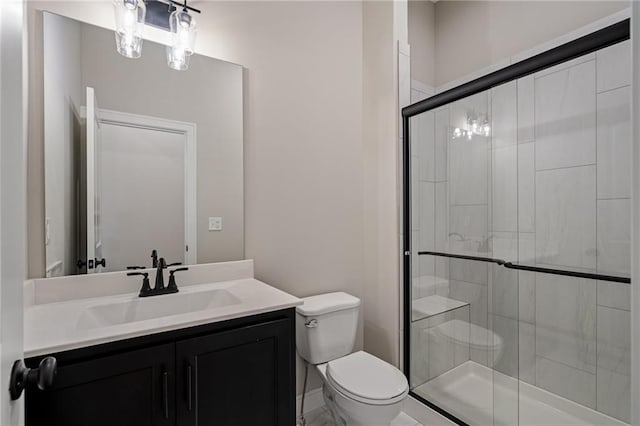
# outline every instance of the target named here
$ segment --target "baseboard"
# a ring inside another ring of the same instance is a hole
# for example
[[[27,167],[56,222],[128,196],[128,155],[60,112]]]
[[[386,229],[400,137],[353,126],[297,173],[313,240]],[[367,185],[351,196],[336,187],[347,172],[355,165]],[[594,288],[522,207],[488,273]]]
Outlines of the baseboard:
[[[304,415],[319,408],[325,405],[322,393],[322,388],[317,388],[307,392],[305,396]],[[302,395],[298,395],[296,398],[296,416],[300,415],[300,411],[302,400]]]

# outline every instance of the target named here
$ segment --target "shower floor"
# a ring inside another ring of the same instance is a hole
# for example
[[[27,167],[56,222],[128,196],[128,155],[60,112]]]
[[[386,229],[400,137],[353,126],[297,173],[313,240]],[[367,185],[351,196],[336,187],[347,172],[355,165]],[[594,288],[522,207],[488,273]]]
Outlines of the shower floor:
[[[557,426],[581,425],[614,426],[626,426],[623,422],[526,383],[500,373],[472,361],[467,362],[415,388],[414,393],[430,401],[471,425],[484,425]]]

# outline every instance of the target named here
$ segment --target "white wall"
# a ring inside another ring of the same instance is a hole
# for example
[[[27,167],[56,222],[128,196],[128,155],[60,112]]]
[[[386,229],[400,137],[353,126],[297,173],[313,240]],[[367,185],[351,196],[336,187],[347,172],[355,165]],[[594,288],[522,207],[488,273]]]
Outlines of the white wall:
[[[401,184],[400,177],[401,163],[401,152],[399,106],[409,102],[410,90],[407,38],[407,2],[363,2],[364,44],[363,61],[363,133],[365,172],[364,193],[364,272],[365,276],[364,309],[364,341],[366,350],[396,365],[400,365],[400,334],[401,266],[400,262],[401,220],[400,216]]]
[[[397,361],[397,347],[394,341],[394,336],[397,331],[394,327],[397,323],[398,295],[391,290],[396,287],[391,285],[384,287],[385,278],[397,283],[395,266],[389,269],[387,261],[395,259],[396,252],[392,250],[379,251],[380,247],[397,247],[397,241],[381,240],[390,237],[381,235],[378,231],[385,223],[396,223],[396,218],[391,210],[382,215],[381,208],[383,201],[381,190],[383,185],[385,191],[395,191],[388,186],[393,182],[394,177],[385,164],[396,158],[395,147],[388,141],[393,141],[395,134],[395,125],[389,118],[394,116],[395,93],[393,84],[394,74],[393,5],[389,2],[364,2],[363,7],[364,46],[363,59],[363,128],[365,173],[368,178],[364,183],[364,209],[370,213],[364,216],[364,275],[367,287],[363,305],[365,344],[368,351],[391,360]],[[387,152],[386,162],[382,152]],[[393,193],[386,197],[394,197]]]
[[[436,46],[435,75],[435,85],[438,86],[494,64],[510,56],[565,34],[594,21],[630,6],[628,1],[528,1],[441,1],[435,4]]]
[[[76,237],[76,212],[74,208],[76,196],[75,167],[75,156],[80,140],[80,108],[83,104],[81,78],[81,26],[75,22],[68,25],[68,20],[54,15],[49,15],[42,22],[48,36],[44,41],[44,55],[46,66],[44,77],[44,97],[45,109],[51,113],[44,120],[45,189],[44,193],[46,214],[49,222],[49,241],[46,247],[46,269],[61,261],[61,266],[56,268],[51,272],[57,276],[75,273],[77,256]]]
[[[412,0],[408,2],[408,29],[409,43],[411,47],[411,79],[420,82],[425,85],[435,86],[435,48],[436,44],[435,33],[435,4],[429,0]]]

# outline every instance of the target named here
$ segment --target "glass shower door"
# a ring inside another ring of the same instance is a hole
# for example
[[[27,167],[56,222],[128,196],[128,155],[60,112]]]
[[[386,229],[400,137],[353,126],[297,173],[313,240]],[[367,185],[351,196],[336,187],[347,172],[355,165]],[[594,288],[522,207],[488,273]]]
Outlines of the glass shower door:
[[[606,47],[409,117],[409,132],[411,160],[411,254],[409,378],[413,395],[465,423],[475,425],[626,425],[630,419],[630,219],[631,139],[629,41],[618,41]]]
[[[496,254],[513,259],[517,254],[517,141],[507,119],[494,123],[491,114],[493,97],[510,95],[487,91],[411,118],[412,162],[412,238],[411,385],[414,393],[467,423],[485,425],[518,423],[518,273],[504,269],[494,261]],[[494,138],[492,128],[497,127],[499,138]]]

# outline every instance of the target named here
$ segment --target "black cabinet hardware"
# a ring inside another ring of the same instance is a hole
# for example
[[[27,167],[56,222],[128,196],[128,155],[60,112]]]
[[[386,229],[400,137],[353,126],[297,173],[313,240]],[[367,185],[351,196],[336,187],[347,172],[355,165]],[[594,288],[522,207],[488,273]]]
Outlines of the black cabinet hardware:
[[[168,372],[165,371],[163,374],[163,402],[164,414],[166,419],[169,419],[169,401],[168,392],[169,394]]]
[[[187,384],[186,389],[187,387],[187,407],[188,411],[192,411],[192,385],[193,387],[192,378],[192,366],[189,364],[187,364],[187,370],[186,374]]]
[[[15,361],[11,371],[10,380],[10,386],[9,388],[11,400],[16,400],[20,397],[24,389],[31,386],[36,385],[37,389],[44,390],[51,388],[57,374],[57,360],[53,357],[45,357],[39,364],[38,368],[31,369],[26,366],[23,360]]]
[[[106,260],[105,258],[101,259],[97,259],[96,257],[95,262],[95,267],[101,266],[105,268],[106,268]]]

